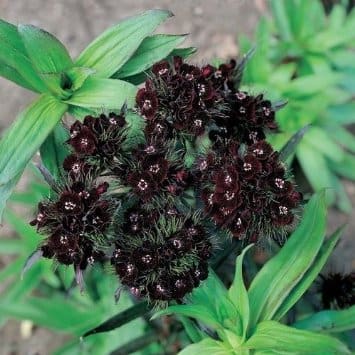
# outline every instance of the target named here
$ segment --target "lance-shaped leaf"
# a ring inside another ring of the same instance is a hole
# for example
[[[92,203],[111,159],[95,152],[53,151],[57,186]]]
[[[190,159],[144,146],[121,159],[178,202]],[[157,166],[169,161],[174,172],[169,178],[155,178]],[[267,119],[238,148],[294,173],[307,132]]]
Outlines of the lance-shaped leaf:
[[[172,51],[167,58],[167,59],[171,59],[176,56],[177,56],[181,57],[185,59],[196,53],[197,49],[194,47],[188,47],[186,48],[177,48]]]
[[[297,329],[286,326],[274,321],[264,321],[258,325],[255,332],[249,340],[243,345],[250,349],[269,351],[273,351],[277,353],[286,354],[350,354],[350,352],[346,345],[341,342],[336,338],[326,335]]]
[[[150,311],[147,301],[143,301],[138,303],[122,312],[109,319],[93,329],[87,331],[84,335],[84,337],[94,334],[103,332],[107,332],[117,328],[139,317],[144,315]]]
[[[284,161],[285,162],[291,155],[295,153],[296,149],[297,146],[310,127],[311,126],[307,125],[295,133],[290,139],[282,148],[279,153],[280,154],[279,156],[280,160]]]
[[[134,106],[137,87],[127,82],[115,79],[105,79],[89,77],[83,84],[81,88],[74,93],[66,102],[71,105],[78,106],[85,108],[97,108],[102,110],[115,109],[119,109],[126,103],[128,107]]]
[[[209,326],[211,326],[217,329],[222,329],[222,325],[217,318],[213,311],[206,306],[201,304],[191,304],[187,305],[174,305],[160,311],[155,314],[151,319],[155,319],[164,315],[177,314],[188,317],[192,317],[200,321]]]
[[[301,222],[298,228],[291,236],[275,257],[266,263],[256,276],[253,281],[249,289],[250,318],[250,327],[251,331],[261,320],[271,320],[289,294],[302,278],[314,261],[319,250],[323,242],[326,225],[326,216],[325,195],[324,191],[314,195],[307,205]]]
[[[7,131],[0,142],[0,187],[8,184],[16,177],[20,175],[31,158],[38,150],[47,137],[56,125],[67,109],[67,105],[59,102],[50,96],[44,95],[39,98],[31,105],[19,115],[17,119]],[[7,200],[1,194],[2,204]]]
[[[303,319],[293,324],[293,327],[300,329],[306,330],[310,330],[318,332],[341,332],[355,329],[355,305],[349,308],[344,310],[327,310],[319,312],[315,314],[310,317]]]
[[[240,320],[242,325],[241,332],[237,334],[245,339],[249,321],[250,311],[248,295],[243,279],[242,269],[243,265],[243,260],[245,253],[254,245],[250,245],[243,250],[243,251],[237,258],[236,265],[235,274],[233,282],[228,292],[228,295],[230,299],[234,304],[241,318]]]
[[[48,136],[40,148],[40,153],[42,161],[45,166],[54,178],[59,178],[63,162],[67,155],[69,155],[69,150],[65,143],[69,137],[68,131],[67,131],[60,122]]]
[[[203,340],[198,343],[190,345],[183,349],[179,354],[180,355],[212,354],[215,355],[230,355],[234,353],[231,348],[222,342],[214,340],[214,339],[209,338]]]
[[[150,36],[145,38],[132,57],[123,65],[119,71],[115,73],[113,77],[118,78],[124,78],[130,76],[135,75],[144,71],[151,67],[155,63],[163,59],[169,55],[173,50],[176,47],[184,41],[187,35],[163,35],[162,34]]]
[[[0,60],[0,76],[1,76],[15,83],[20,86],[32,91],[36,91],[36,89],[21,76],[17,70],[10,66],[9,66]]]
[[[171,61],[173,57],[178,56],[183,58],[187,58],[196,52],[196,48],[192,47],[187,47],[189,48],[178,48],[173,50],[165,59]],[[142,83],[147,79],[148,73],[146,72],[142,72],[128,77],[125,77],[124,80],[136,85],[138,85]]]
[[[38,92],[46,92],[46,87],[34,69],[32,63],[27,54],[16,26],[6,22],[7,21],[0,20],[0,73],[2,76],[4,71],[8,72],[5,77],[27,88],[29,86]],[[16,71],[24,81],[20,83],[9,77],[9,71],[11,67],[12,72]],[[7,66],[4,70],[3,66]]]
[[[63,72],[65,70],[73,66],[73,63],[68,52],[62,43],[51,34],[41,29],[31,25],[18,25],[18,31],[24,44],[28,56],[37,72],[43,79],[48,88],[55,94],[65,97],[65,92],[61,86],[62,82],[60,76],[54,74]]]
[[[122,67],[135,52],[145,37],[151,34],[157,27],[162,22],[172,15],[169,11],[159,10],[152,10],[143,13],[141,15],[126,19],[117,25],[107,30],[90,44],[80,55],[76,61],[76,66],[88,67],[96,70],[95,76],[103,78],[109,78]]]
[[[71,67],[73,63],[67,50],[61,42],[51,34],[42,29],[36,27],[32,25],[19,25],[18,30],[27,53],[35,68],[40,73],[59,73]]]
[[[324,244],[318,254],[316,259],[312,265],[305,274],[300,281],[289,294],[273,317],[274,320],[278,320],[282,318],[293,306],[302,296],[309,288],[316,278],[326,263],[331,253],[335,247],[345,227],[342,227],[337,230]]]

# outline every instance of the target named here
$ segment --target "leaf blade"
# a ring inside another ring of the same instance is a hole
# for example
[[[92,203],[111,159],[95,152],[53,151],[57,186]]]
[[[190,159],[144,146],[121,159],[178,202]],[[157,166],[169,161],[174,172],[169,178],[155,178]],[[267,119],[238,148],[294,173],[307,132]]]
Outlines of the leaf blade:
[[[304,216],[299,226],[275,257],[274,257],[267,262],[255,277],[248,291],[251,313],[250,329],[254,328],[260,320],[270,320],[275,314],[288,294],[295,286],[311,265],[319,250],[322,244],[325,232],[326,224],[326,216],[325,195],[323,192],[315,194],[307,205],[304,212]]]
[[[5,133],[0,143],[0,188],[4,189],[7,185],[7,191],[6,196],[1,196],[1,201],[0,206],[5,204],[15,184],[16,179],[18,180],[28,162],[36,152],[60,119],[67,109],[67,105],[59,102],[52,97],[44,95],[39,98],[35,101],[17,117],[16,121],[12,125]]]
[[[114,78],[123,78],[135,75],[144,71],[150,68],[154,63],[158,62],[166,57],[173,51],[175,47],[182,43],[185,39],[187,35],[159,35],[161,34],[147,37],[143,40],[141,44],[133,55],[120,69],[120,70],[113,75]]]
[[[304,354],[308,353],[319,354],[351,354],[347,346],[337,339],[326,335],[297,329],[286,326],[274,321],[265,321],[260,323],[252,337],[244,345],[252,349],[277,351],[275,352],[297,353]]]
[[[172,15],[170,12],[162,10],[153,10],[142,13],[141,15],[126,19],[117,25],[107,30],[93,41],[79,56],[75,61],[76,65],[90,68],[96,70],[95,77],[105,78],[109,78],[123,66],[133,54],[145,37],[152,33],[158,25]]]
[[[89,77],[83,84],[81,88],[74,93],[69,99],[65,101],[68,104],[85,108],[114,109],[120,109],[126,102],[128,107],[132,107],[135,102],[135,97],[137,89],[134,85],[124,81],[116,79],[106,79]]]

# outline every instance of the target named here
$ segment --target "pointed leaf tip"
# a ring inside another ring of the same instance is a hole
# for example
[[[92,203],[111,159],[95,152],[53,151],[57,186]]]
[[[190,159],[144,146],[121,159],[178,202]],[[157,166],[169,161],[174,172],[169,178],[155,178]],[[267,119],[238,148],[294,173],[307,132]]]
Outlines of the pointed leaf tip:
[[[43,255],[43,251],[42,250],[38,250],[34,252],[27,258],[27,259],[23,267],[21,274],[21,280],[23,279],[24,275],[37,261],[41,259]]]

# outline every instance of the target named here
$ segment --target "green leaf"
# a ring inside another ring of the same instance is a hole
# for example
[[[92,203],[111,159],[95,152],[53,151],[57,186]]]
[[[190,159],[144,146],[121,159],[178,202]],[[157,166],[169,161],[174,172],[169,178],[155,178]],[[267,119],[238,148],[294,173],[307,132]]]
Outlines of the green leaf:
[[[206,337],[205,333],[202,332],[188,317],[180,316],[178,318],[183,325],[185,331],[188,336],[193,343],[196,343],[200,341]]]
[[[0,185],[0,226],[1,228],[2,216],[5,209],[7,200],[9,199],[14,189],[21,177],[22,173],[21,173],[16,176],[10,179],[9,181],[2,185]]]
[[[173,50],[173,49],[184,41],[187,35],[164,35],[160,34],[146,37],[143,41],[134,54],[120,69],[120,70],[113,75],[114,78],[124,78],[130,76],[135,75],[148,69],[155,63],[163,59],[169,55]]]
[[[87,67],[96,70],[95,76],[102,78],[109,78],[122,67],[135,52],[143,40],[155,30],[160,23],[173,15],[170,12],[162,10],[151,10],[140,15],[125,20],[113,27],[107,30],[90,44],[80,55],[76,61],[76,66]]]
[[[6,221],[20,237],[22,242],[23,247],[26,253],[31,253],[37,248],[43,237],[28,223],[8,209],[5,214],[5,219]]]
[[[319,312],[307,318],[298,321],[294,324],[292,326],[299,329],[309,330],[317,332],[342,332],[355,329],[355,306],[350,307],[350,308],[342,310],[327,310]]]
[[[295,152],[297,146],[309,129],[311,125],[308,125],[302,128],[294,134],[282,148],[279,153],[279,159],[284,162]]]
[[[109,319],[98,326],[86,332],[83,336],[85,337],[94,334],[103,332],[107,332],[117,328],[139,317],[144,315],[149,312],[149,310],[147,302],[143,301],[129,308]]]
[[[222,324],[226,327],[233,328],[238,327],[240,322],[240,317],[233,303],[228,297],[228,293],[226,288],[223,283],[213,270],[209,268],[209,276],[199,287],[195,289],[189,297],[189,300],[192,305],[200,305],[206,308],[211,316],[221,324]]]
[[[342,146],[348,150],[354,153],[355,153],[355,136],[348,130],[338,125],[336,126],[330,126],[329,129],[330,134],[331,134],[335,141],[336,141]]]
[[[327,115],[332,122],[342,125],[347,124],[355,123],[355,103],[353,102],[349,102],[351,103],[341,105],[331,106],[329,107],[327,111]]]
[[[351,154],[345,153],[344,155],[344,159],[339,162],[331,162],[329,163],[331,168],[338,174],[342,176],[351,180],[355,180],[355,156]]]
[[[9,277],[14,275],[18,277],[19,276],[24,263],[24,258],[20,257],[22,258],[18,258],[12,262],[8,264],[0,271],[0,282],[4,282],[2,281],[5,280]]]
[[[63,127],[62,123],[58,123],[54,129],[48,136],[40,148],[40,153],[42,161],[44,165],[52,175],[55,178],[59,178],[62,170],[62,165],[64,160],[70,153],[68,148],[65,143],[69,137],[68,131]]]
[[[352,202],[347,194],[347,193],[343,184],[339,177],[333,174],[332,179],[332,184],[336,191],[336,204],[339,209],[343,212],[349,214],[352,212]]]
[[[191,304],[187,305],[174,305],[162,310],[155,313],[152,319],[156,319],[157,318],[165,315],[176,314],[188,317],[192,317],[204,323],[217,329],[222,327],[221,323],[218,320],[212,310],[210,310],[207,306],[200,304]]]
[[[226,355],[231,355],[233,354],[232,349],[226,347],[226,345],[219,341],[214,340],[209,338],[210,339],[205,339],[203,340],[198,343],[190,345],[185,348],[180,352],[179,351],[179,355],[192,355],[201,354]]]
[[[322,153],[326,157],[335,162],[340,162],[344,157],[344,152],[338,144],[334,142],[332,138],[331,133],[329,133],[325,130],[319,127],[314,126],[309,129],[307,134],[304,138],[308,145],[312,147]]]
[[[241,332],[236,331],[237,335],[241,336],[245,339],[249,321],[250,311],[248,295],[243,279],[243,259],[245,254],[253,245],[253,243],[243,250],[241,254],[237,258],[236,263],[235,274],[233,282],[228,292],[229,299],[233,302],[241,318],[241,322],[242,326]]]
[[[194,47],[188,47],[186,48],[177,48],[172,51],[167,58],[167,59],[171,59],[176,56],[177,56],[181,57],[185,59],[196,53],[197,49]]]
[[[274,320],[280,320],[296,303],[309,288],[312,284],[326,263],[330,255],[331,254],[344,230],[344,227],[341,227],[334,233],[328,239],[321,248],[313,264],[307,271],[299,282],[289,294],[273,317]]]
[[[137,88],[133,85],[124,81],[113,79],[105,79],[89,77],[84,83],[81,88],[74,93],[71,98],[65,101],[68,104],[86,108],[97,108],[104,110],[120,109],[126,102],[129,108],[134,105]]]
[[[11,192],[11,185],[22,172],[29,161],[39,148],[56,125],[67,109],[67,105],[59,102],[50,96],[42,96],[20,114],[16,120],[7,131],[0,142],[0,189],[7,185],[8,193]],[[1,196],[3,204],[8,197]]]
[[[68,113],[76,118],[76,119],[81,120],[86,116],[90,115],[94,116],[98,116],[102,111],[101,111],[98,109],[91,109],[77,106],[71,105],[69,105],[68,112]]]
[[[34,88],[38,92],[46,92],[46,87],[34,69],[30,60],[28,57],[20,36],[17,30],[17,27],[0,19],[0,63],[3,63],[17,72],[25,80],[26,84]]]
[[[65,89],[63,91],[61,76],[56,74],[60,73],[69,68],[72,67],[73,63],[66,49],[62,43],[51,34],[41,29],[31,25],[19,25],[18,30],[27,52],[28,56],[32,63],[34,68],[52,93],[62,98],[66,97]]]
[[[333,182],[332,175],[329,169],[327,162],[323,156],[320,152],[316,150],[305,141],[303,140],[298,146],[296,151],[296,155],[299,162],[306,177],[311,185],[315,191],[319,191],[322,189],[326,188],[328,189],[333,187]],[[330,190],[327,190],[327,202],[333,202],[335,197],[334,191]]]
[[[0,76],[1,76],[11,81],[12,81],[18,85],[23,87],[29,90],[34,91],[36,92],[37,90],[20,75],[18,71],[0,60]]]
[[[55,330],[70,332],[79,335],[86,327],[91,326],[100,321],[101,317],[101,314],[97,312],[91,312],[89,318],[87,315],[87,310],[68,300],[63,300],[58,297],[46,298],[32,297],[19,303],[5,302],[0,302],[0,312],[1,314],[19,319],[25,319],[33,321],[36,324]]]
[[[18,30],[25,47],[28,55],[38,73],[59,73],[70,68],[73,64],[68,52],[61,42],[51,34],[41,29],[31,25],[19,25]]]
[[[285,41],[289,41],[291,40],[293,36],[291,31],[289,18],[287,17],[287,13],[284,2],[280,2],[276,0],[270,0],[271,9],[273,18],[278,31],[279,36]]]
[[[351,354],[347,346],[337,339],[330,336],[302,330],[296,329],[286,326],[274,321],[264,321],[258,325],[255,332],[249,340],[245,343],[245,347],[252,349],[263,350],[269,350],[284,354],[325,354]]]
[[[249,296],[250,312],[250,329],[252,329],[262,320],[268,320],[272,319],[288,295],[300,281],[312,264],[323,242],[326,224],[326,216],[325,195],[324,191],[314,195],[305,208],[304,214],[301,223],[275,257],[268,261],[259,272],[252,282],[248,292]]]

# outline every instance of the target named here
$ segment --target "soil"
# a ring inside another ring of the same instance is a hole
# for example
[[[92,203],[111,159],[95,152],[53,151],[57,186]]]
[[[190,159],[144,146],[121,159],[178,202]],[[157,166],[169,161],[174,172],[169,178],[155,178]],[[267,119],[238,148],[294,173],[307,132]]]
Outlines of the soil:
[[[238,54],[237,39],[237,34],[251,35],[258,19],[265,11],[265,5],[264,0],[157,0],[99,0],[33,0],[29,1],[17,0],[0,0],[0,17],[12,23],[28,23],[41,27],[54,34],[66,45],[73,58],[94,38],[104,30],[124,18],[152,8],[170,9],[176,16],[160,27],[159,33],[190,33],[185,45],[200,48],[193,59],[201,63],[216,58],[228,58]],[[27,323],[11,320],[0,331],[0,355],[13,355],[22,354],[31,355],[38,354],[42,355],[49,354],[56,348],[67,341],[66,337],[41,328],[33,328]],[[5,80],[0,77],[0,131],[9,125],[20,111],[29,104],[35,95]],[[354,243],[352,239],[352,233],[355,229],[355,219],[332,210],[329,219],[329,229],[333,230],[342,223],[346,221],[350,224],[332,259],[331,267],[340,271],[348,271],[355,268],[355,263],[353,259]],[[355,206],[355,184],[346,182],[346,187]],[[0,236],[8,235],[8,230],[1,229]],[[8,260],[0,260],[1,268]],[[26,176],[21,183],[26,186]]]

